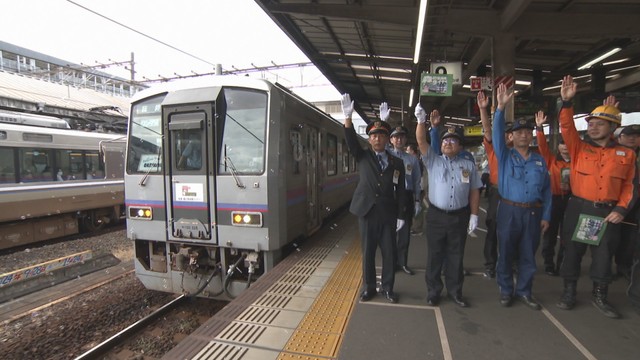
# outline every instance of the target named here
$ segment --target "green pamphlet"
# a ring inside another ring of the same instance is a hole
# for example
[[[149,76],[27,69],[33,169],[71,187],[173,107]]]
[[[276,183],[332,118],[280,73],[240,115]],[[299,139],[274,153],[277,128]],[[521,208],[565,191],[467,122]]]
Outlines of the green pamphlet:
[[[591,245],[599,245],[603,235],[605,232],[607,224],[602,217],[584,214],[580,214],[578,220],[578,221],[571,240],[584,243]]]

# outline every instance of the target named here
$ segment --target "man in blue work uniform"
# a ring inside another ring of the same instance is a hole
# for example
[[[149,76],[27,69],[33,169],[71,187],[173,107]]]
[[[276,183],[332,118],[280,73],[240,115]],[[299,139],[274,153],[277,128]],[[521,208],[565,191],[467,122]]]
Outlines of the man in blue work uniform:
[[[429,174],[428,197],[430,205],[426,215],[427,237],[427,269],[426,273],[427,293],[427,304],[431,306],[438,305],[444,284],[450,299],[460,307],[469,307],[468,302],[462,297],[462,286],[464,281],[463,266],[463,259],[467,233],[471,233],[477,226],[479,206],[479,190],[482,184],[473,161],[460,156],[463,138],[461,129],[450,128],[443,133],[441,149],[442,155],[438,155],[430,146],[426,140],[426,113],[419,103],[414,111],[418,122],[416,130],[416,138],[422,154],[422,160]],[[430,116],[432,124],[440,121],[440,113],[434,109]],[[445,285],[442,280],[443,266]]]
[[[350,151],[358,162],[359,180],[350,205],[350,212],[358,216],[362,241],[363,267],[363,290],[360,296],[360,301],[370,301],[376,294],[376,281],[375,256],[378,245],[381,249],[382,261],[382,278],[381,291],[387,301],[395,303],[399,300],[393,290],[395,278],[396,232],[405,225],[404,210],[406,204],[405,177],[404,162],[386,151],[385,147],[389,142],[390,127],[388,123],[379,120],[371,122],[366,129],[369,139],[370,148],[364,149],[359,144],[352,122],[353,102],[348,94],[344,94],[341,100],[343,112],[345,116],[345,138]]]
[[[407,264],[410,239],[410,231],[414,214],[418,214],[420,211],[421,188],[420,190],[421,173],[420,164],[418,158],[409,154],[405,151],[408,129],[403,126],[398,126],[393,129],[390,136],[390,141],[393,147],[390,151],[393,155],[403,160],[405,168],[405,185],[407,202],[404,209],[406,222],[402,229],[399,230],[397,236],[397,258],[396,269],[401,270],[409,275],[414,275],[413,271]],[[389,115],[389,109],[387,103],[380,104],[380,116],[382,120],[388,121]]]
[[[506,126],[504,112],[506,104],[511,100],[514,92],[508,92],[504,83],[497,88],[497,106],[492,127],[492,141],[498,162],[498,190],[501,197],[498,207],[497,216],[498,258],[496,279],[500,289],[500,303],[506,307],[510,306],[514,295],[533,310],[540,310],[540,305],[532,298],[531,291],[536,267],[535,256],[540,240],[540,234],[548,229],[551,212],[551,194],[550,179],[544,159],[540,154],[530,151],[529,146],[533,138],[532,132],[535,127],[533,122],[522,119],[514,121],[511,130],[513,148],[509,149],[506,144],[504,136]],[[517,257],[518,267],[517,280],[514,287],[512,264]]]

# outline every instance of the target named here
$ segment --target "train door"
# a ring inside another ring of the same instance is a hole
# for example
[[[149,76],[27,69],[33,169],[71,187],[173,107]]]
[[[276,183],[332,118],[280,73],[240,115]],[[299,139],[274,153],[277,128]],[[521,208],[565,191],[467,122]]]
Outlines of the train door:
[[[317,129],[306,125],[306,148],[307,189],[308,209],[308,229],[316,229],[320,224],[319,214],[320,212],[320,205],[318,190],[319,192],[318,168],[320,153],[318,146],[319,142],[319,133]]]
[[[169,132],[168,149],[169,178],[167,196],[169,200],[167,209],[170,222],[168,226],[169,238],[173,240],[211,240],[216,241],[215,236],[211,230],[211,213],[210,204],[216,202],[210,188],[209,177],[213,150],[212,145],[213,133],[211,115],[201,109],[190,107],[183,108],[174,108],[166,115]]]

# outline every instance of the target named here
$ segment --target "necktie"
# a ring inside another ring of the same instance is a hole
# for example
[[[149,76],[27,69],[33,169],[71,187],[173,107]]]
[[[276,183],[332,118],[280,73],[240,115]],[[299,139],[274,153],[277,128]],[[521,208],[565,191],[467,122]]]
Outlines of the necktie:
[[[384,171],[384,164],[383,160],[382,155],[379,154],[377,155],[379,166],[380,171]]]

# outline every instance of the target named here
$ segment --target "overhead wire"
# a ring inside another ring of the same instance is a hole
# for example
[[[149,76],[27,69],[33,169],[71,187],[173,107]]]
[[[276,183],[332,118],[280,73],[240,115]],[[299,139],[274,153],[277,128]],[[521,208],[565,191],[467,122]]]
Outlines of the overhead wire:
[[[210,65],[215,66],[217,65],[197,56],[180,49],[172,45],[160,40],[153,37],[133,28],[108,17],[86,7],[71,0],[66,1],[81,8],[107,20],[127,29],[145,37],[186,55]]]

